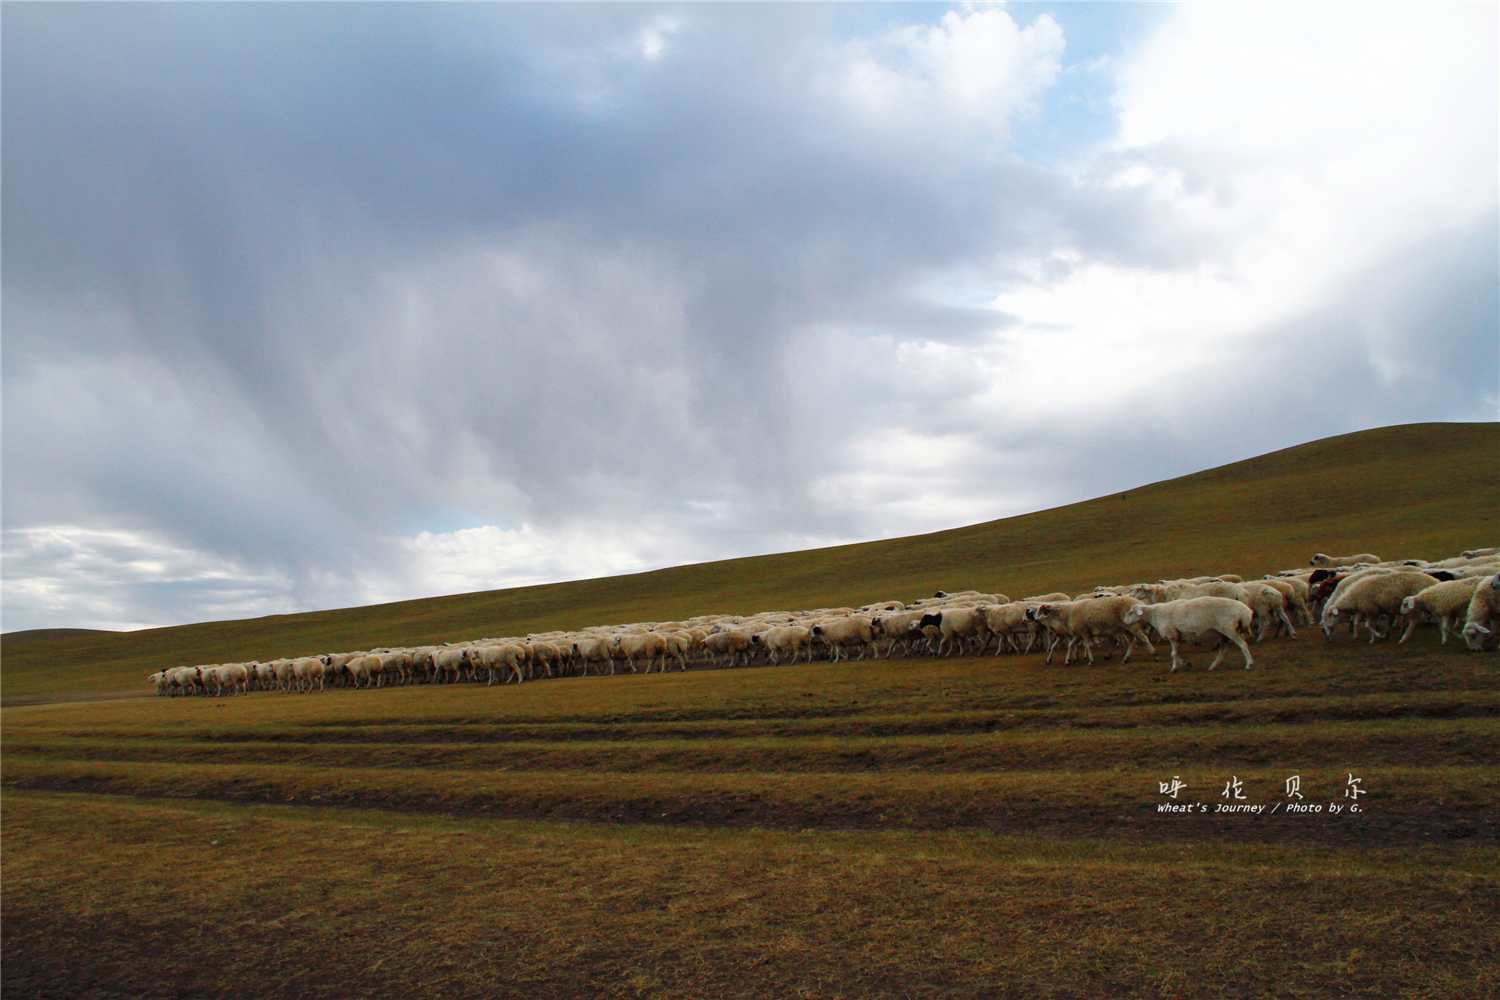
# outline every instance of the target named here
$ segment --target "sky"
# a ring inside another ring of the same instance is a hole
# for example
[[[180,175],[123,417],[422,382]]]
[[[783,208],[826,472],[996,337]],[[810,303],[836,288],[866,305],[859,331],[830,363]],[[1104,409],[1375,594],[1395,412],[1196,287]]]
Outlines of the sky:
[[[0,434],[2,627],[129,629],[332,608],[581,578],[940,530],[1075,502],[1349,431],[1419,421],[1500,419],[1500,6],[1493,4],[105,4],[40,2],[0,6]]]

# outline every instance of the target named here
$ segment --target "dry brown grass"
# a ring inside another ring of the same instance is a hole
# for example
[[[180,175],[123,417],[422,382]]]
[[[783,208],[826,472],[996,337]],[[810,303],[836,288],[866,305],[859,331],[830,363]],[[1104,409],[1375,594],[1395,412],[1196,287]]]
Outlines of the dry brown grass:
[[[604,997],[1065,997],[1233,995],[1475,997],[1495,988],[1493,852],[1477,850],[1414,861],[1212,844],[1126,850],[1090,842],[1058,843],[947,834],[718,832],[463,820],[6,792],[7,996],[67,995],[329,997],[385,995]],[[46,964],[14,960],[36,951],[53,956]]]

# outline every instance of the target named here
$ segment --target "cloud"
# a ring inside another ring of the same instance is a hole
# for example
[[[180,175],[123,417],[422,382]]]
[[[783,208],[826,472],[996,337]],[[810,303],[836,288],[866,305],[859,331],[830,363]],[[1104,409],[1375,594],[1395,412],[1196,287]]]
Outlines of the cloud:
[[[1373,8],[1192,5],[1149,9],[960,7],[625,5],[23,5],[6,11],[3,57],[5,627],[144,624],[343,605],[609,573],[936,529],[1075,500],[1342,431],[1403,420],[1495,417],[1497,94],[1494,9],[1472,5]]]

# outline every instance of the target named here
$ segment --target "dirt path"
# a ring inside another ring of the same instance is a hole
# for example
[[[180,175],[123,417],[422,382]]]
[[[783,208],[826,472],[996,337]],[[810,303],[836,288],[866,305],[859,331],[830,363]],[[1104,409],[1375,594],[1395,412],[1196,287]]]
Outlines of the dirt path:
[[[155,690],[61,693],[0,697],[0,708],[19,708],[45,705],[135,699],[155,696]]]

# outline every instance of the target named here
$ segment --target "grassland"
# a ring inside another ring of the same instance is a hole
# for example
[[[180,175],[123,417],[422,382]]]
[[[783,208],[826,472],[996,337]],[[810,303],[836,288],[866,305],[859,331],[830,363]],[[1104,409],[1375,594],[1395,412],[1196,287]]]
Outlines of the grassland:
[[[1440,645],[1432,628],[1405,644],[1326,643],[1314,632],[1255,646],[1256,668],[1167,674],[1161,662],[1049,668],[1039,655],[886,661],[557,680],[500,689],[479,686],[26,705],[3,710],[3,986],[6,997],[1118,997],[1484,997],[1499,993],[1500,657]],[[724,611],[826,604],[967,584],[1022,592],[1209,569],[1254,572],[1303,561],[1314,549],[1436,556],[1491,540],[1497,429],[1429,426],[1363,434],[1057,511],[915,539],[547,588],[255,622],[192,626],[135,636],[65,638],[5,651],[4,676],[35,693],[78,691],[36,647],[92,651],[86,672],[97,691],[132,685],[151,656],[235,660],[260,649],[343,648],[447,632],[465,635],[692,613],[692,586],[719,586]],[[1288,812],[1291,776],[1314,812]],[[1089,540],[1080,552],[1060,543],[1070,526]],[[1263,805],[1262,814],[1214,812],[1218,805]]]
[[[1439,558],[1471,547],[1500,544],[1494,498],[1500,491],[1500,424],[1420,424],[1341,436],[1079,504],[922,536],[672,568],[650,573],[328,611],[34,642],[5,649],[0,684],[9,703],[26,696],[141,689],[145,677],[162,666],[259,660],[385,645],[416,645],[620,622],[675,620],[699,614],[840,606],[968,588],[1017,596],[1060,589],[1072,593],[1103,583],[1227,572],[1256,575],[1305,564],[1312,552],[1375,552],[1389,558]]]

